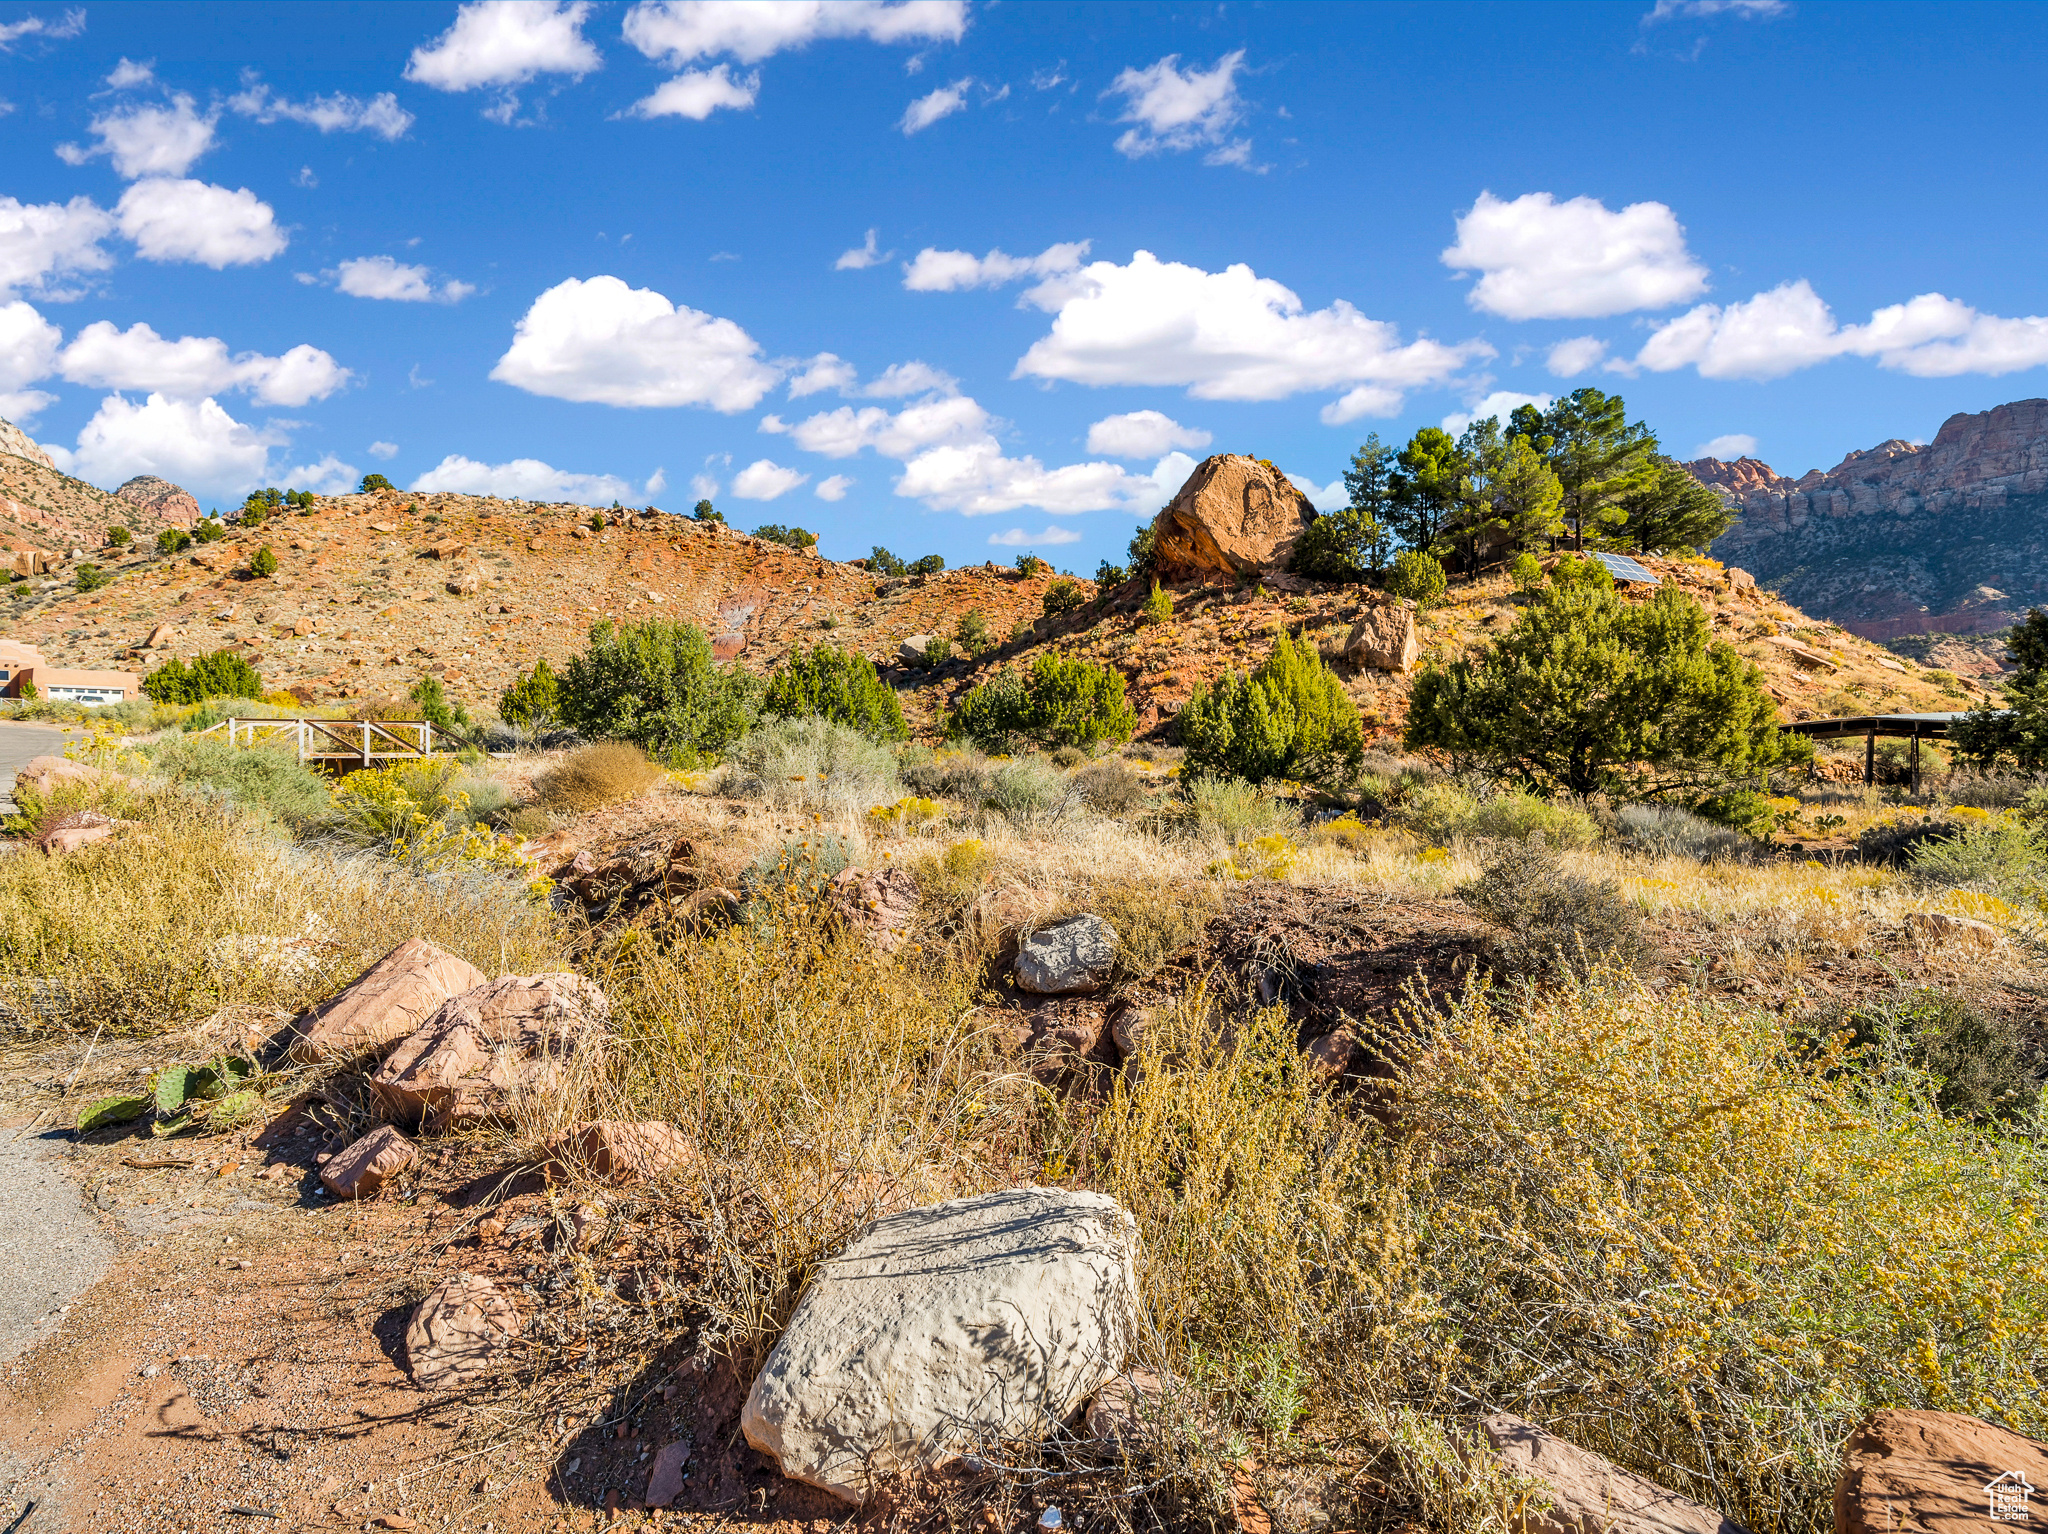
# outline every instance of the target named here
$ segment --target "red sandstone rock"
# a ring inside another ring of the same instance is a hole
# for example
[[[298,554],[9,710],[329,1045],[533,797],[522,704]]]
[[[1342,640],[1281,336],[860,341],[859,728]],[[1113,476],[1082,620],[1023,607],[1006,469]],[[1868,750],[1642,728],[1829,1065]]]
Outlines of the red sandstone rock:
[[[379,1126],[330,1159],[321,1170],[321,1182],[337,1199],[358,1200],[373,1197],[385,1183],[405,1168],[416,1157],[415,1147],[396,1129],[387,1124]]]
[[[1974,1417],[1930,1411],[1881,1409],[1860,1425],[1847,1441],[1834,1499],[1834,1534],[1997,1534],[2035,1529],[2047,1521],[2048,1445],[2016,1435]]]
[[[1505,1467],[1536,1480],[1550,1493],[1553,1506],[1523,1515],[1518,1534],[1748,1534],[1732,1520],[1521,1419],[1502,1413],[1486,1418],[1482,1428]]]
[[[601,1121],[580,1125],[557,1137],[550,1148],[550,1159],[562,1165],[583,1169],[601,1180],[619,1185],[655,1178],[694,1155],[694,1146],[683,1133],[670,1125],[649,1121]]]
[[[427,1389],[458,1385],[485,1372],[521,1330],[520,1318],[508,1299],[486,1277],[460,1273],[443,1280],[419,1305],[406,1330],[407,1365],[416,1383]]]
[[[1283,473],[1260,460],[1237,454],[1217,454],[1201,462],[1154,523],[1159,570],[1168,575],[1250,575],[1284,569],[1296,541],[1316,517],[1313,506]]]
[[[610,1007],[596,983],[569,973],[531,976],[509,976],[448,998],[417,1030],[397,1046],[371,1079],[372,1091],[384,1111],[405,1122],[428,1122],[436,1133],[460,1123],[504,1119],[516,1093],[555,1081],[569,1056],[600,1050]]]
[[[339,993],[306,1015],[300,1024],[290,1055],[302,1063],[314,1063],[379,1053],[412,1032],[449,997],[484,984],[486,977],[476,967],[421,938],[410,939],[396,947]]]

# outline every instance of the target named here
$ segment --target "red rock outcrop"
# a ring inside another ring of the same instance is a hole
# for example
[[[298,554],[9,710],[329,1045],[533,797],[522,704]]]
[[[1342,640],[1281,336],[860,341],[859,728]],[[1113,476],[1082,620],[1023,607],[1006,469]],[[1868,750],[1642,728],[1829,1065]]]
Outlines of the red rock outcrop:
[[[1173,576],[1246,576],[1284,570],[1296,541],[1317,516],[1307,497],[1270,463],[1243,455],[1218,453],[1200,463],[1155,522],[1157,564],[1162,574]]]
[[[54,463],[45,451],[25,431],[8,421],[0,418],[0,452],[21,457],[47,468],[54,468]]]
[[[1833,1503],[1835,1534],[1940,1534],[2037,1527],[2044,1511],[2039,1499],[2048,1483],[2048,1446],[1970,1416],[1923,1410],[1879,1410],[1861,1424],[1846,1443]]]
[[[1929,445],[1893,439],[1848,455],[1834,469],[1789,479],[1754,459],[1701,460],[1687,466],[1696,478],[1720,492],[1742,519],[1713,546],[1715,557],[1747,568],[1799,606],[1868,638],[1887,639],[1926,633],[1988,633],[2007,627],[2029,606],[2048,602],[2048,550],[2041,519],[2048,510],[2048,399],[2028,399],[1949,418]]]
[[[131,478],[113,492],[115,496],[139,507],[167,525],[190,528],[200,520],[202,513],[196,498],[180,487],[157,476],[142,475]]]

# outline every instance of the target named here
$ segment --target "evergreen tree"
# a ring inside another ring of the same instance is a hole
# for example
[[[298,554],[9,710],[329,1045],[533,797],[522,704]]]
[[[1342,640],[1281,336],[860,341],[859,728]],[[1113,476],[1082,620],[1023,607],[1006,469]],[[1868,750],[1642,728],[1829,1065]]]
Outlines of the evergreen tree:
[[[1703,554],[1736,518],[1724,501],[1672,459],[1656,455],[1641,487],[1623,494],[1617,504],[1625,518],[1614,538],[1624,547],[1643,553],[1690,552]]]
[[[545,658],[538,658],[530,671],[520,671],[501,696],[499,710],[501,718],[510,724],[540,727],[553,723],[559,716],[559,696],[558,679]]]
[[[1357,581],[1380,574],[1393,547],[1390,486],[1395,450],[1382,444],[1375,433],[1357,450],[1343,476],[1351,499],[1345,507],[1318,517],[1297,541],[1289,566],[1293,572],[1324,580]]]
[[[895,691],[881,680],[872,662],[865,655],[824,645],[809,651],[799,649],[771,678],[760,709],[764,716],[798,717],[816,715],[850,727],[878,741],[907,740],[909,732]]]
[[[558,687],[563,722],[589,737],[630,739],[653,754],[684,760],[728,747],[750,728],[757,708],[758,685],[743,673],[716,665],[709,640],[700,628],[684,623],[654,620],[639,624],[596,623],[590,631],[590,648],[563,668]]]
[[[1505,553],[1555,538],[1563,528],[1558,513],[1561,496],[1559,480],[1542,452],[1526,434],[1503,432],[1495,416],[1471,423],[1458,442],[1458,453],[1467,471],[1461,486],[1461,511],[1441,541],[1455,547],[1468,574]]]
[[[2012,770],[2031,773],[2048,769],[2048,613],[2035,607],[2005,635],[2009,658],[2017,669],[2002,687],[2004,708],[1974,710],[1955,722],[1949,736],[1959,758],[1981,771]]]
[[[189,664],[173,656],[142,679],[142,692],[156,702],[175,705],[198,703],[212,697],[259,698],[264,692],[261,676],[243,656],[225,649],[195,658]]]
[[[1255,783],[1281,778],[1309,781],[1344,778],[1355,770],[1363,752],[1362,724],[1356,708],[1310,642],[1295,643],[1283,632],[1266,662],[1250,674],[1229,673],[1212,689],[1198,686],[1178,717],[1181,738],[1187,752],[1184,774],[1239,778]]]
[[[1433,550],[1456,519],[1463,504],[1465,475],[1468,471],[1457,440],[1437,427],[1420,428],[1400,452],[1388,477],[1388,521],[1395,534],[1407,548],[1424,551]]]
[[[1028,674],[1009,669],[963,695],[946,721],[945,732],[949,738],[964,738],[990,749],[1002,749],[1012,736],[1024,736],[1048,745],[1091,746],[1102,740],[1127,740],[1135,726],[1135,714],[1128,704],[1122,675],[1112,668],[1047,650],[1037,655]]]
[[[1712,639],[1704,611],[1675,587],[1662,586],[1649,602],[1629,602],[1610,587],[1568,580],[1541,588],[1509,633],[1478,657],[1424,666],[1412,691],[1406,742],[1409,748],[1445,750],[1460,767],[1475,767],[1546,790],[1679,798],[1695,805],[1780,767],[1811,758],[1811,742],[1780,732],[1760,672],[1729,645]]]
[[[1655,436],[1643,424],[1626,422],[1624,400],[1589,387],[1574,391],[1538,414],[1531,406],[1518,407],[1510,422],[1518,434],[1551,439],[1546,454],[1561,486],[1560,513],[1564,532],[1575,550],[1584,551],[1590,538],[1596,547],[1622,526],[1628,515],[1618,503],[1645,488],[1654,477]]]

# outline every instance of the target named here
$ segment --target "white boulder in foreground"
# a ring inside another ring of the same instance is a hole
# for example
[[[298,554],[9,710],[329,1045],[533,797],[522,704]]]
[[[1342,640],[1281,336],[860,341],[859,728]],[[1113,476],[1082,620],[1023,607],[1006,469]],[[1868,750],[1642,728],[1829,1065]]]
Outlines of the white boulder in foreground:
[[[750,1391],[741,1420],[748,1442],[778,1459],[782,1472],[858,1504],[878,1476],[944,1464],[980,1443],[1044,1436],[1122,1366],[1137,1332],[1136,1222],[1106,1194],[1025,1187],[941,1204],[879,1219],[842,1254],[822,1265]]]

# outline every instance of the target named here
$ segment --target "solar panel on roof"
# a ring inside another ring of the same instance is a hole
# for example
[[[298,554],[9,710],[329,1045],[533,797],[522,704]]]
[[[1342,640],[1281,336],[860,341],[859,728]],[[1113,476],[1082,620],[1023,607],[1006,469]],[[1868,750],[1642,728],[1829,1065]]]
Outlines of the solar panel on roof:
[[[1592,552],[1591,557],[1600,562],[1617,581],[1655,585],[1659,583],[1658,577],[1634,559],[1623,555],[1603,552]]]

